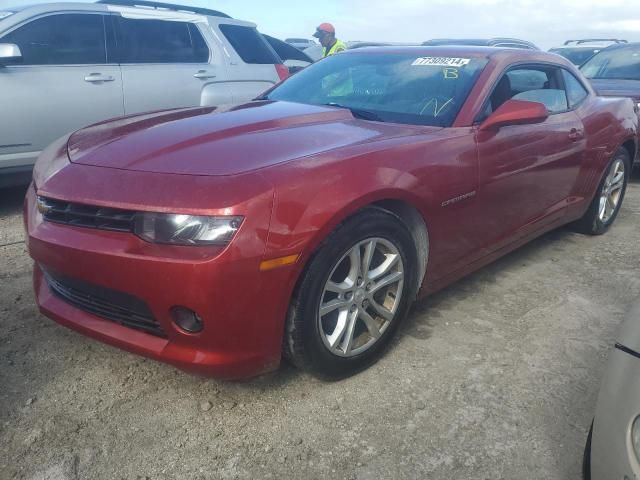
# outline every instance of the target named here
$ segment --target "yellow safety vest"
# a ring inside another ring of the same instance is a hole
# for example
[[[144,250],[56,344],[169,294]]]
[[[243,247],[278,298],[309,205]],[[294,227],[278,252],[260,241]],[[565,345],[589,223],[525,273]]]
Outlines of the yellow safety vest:
[[[336,39],[336,43],[329,49],[325,47],[323,50],[323,58],[330,56],[343,51],[347,50],[347,48],[345,44],[341,41]]]

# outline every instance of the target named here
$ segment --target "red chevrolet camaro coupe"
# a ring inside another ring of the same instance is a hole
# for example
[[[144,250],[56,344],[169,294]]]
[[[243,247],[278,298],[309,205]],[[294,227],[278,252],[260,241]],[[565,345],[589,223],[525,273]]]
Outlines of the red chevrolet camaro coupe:
[[[416,47],[355,50],[320,61],[250,103],[227,108],[201,108],[151,113],[100,123],[64,137],[42,152],[26,199],[25,214],[29,251],[35,261],[34,286],[40,311],[57,322],[112,345],[198,373],[229,378],[249,377],[277,368],[283,354],[295,364],[324,377],[342,377],[363,368],[381,355],[412,303],[551,229],[570,222],[587,234],[602,234],[614,221],[622,202],[636,148],[638,119],[631,99],[598,98],[578,70],[558,56],[532,51],[467,47]]]

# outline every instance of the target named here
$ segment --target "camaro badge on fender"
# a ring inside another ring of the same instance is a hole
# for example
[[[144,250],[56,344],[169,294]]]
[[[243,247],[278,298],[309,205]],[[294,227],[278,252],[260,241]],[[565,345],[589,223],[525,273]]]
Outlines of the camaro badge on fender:
[[[453,204],[457,203],[469,198],[475,197],[477,192],[473,190],[473,192],[468,193],[454,198],[446,201],[441,204],[442,207],[446,207]]]

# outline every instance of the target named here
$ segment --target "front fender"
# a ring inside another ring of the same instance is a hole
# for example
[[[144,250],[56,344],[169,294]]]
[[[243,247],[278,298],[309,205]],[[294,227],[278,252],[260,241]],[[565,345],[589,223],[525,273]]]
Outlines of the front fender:
[[[435,196],[429,192],[421,192],[420,196],[413,192],[421,187],[417,178],[409,173],[380,166],[354,179],[351,172],[338,172],[317,178],[314,182],[295,185],[276,190],[267,249],[267,256],[272,258],[296,254],[300,255],[299,263],[305,263],[329,234],[348,218],[369,205],[386,200],[394,200],[401,201],[416,208],[427,222],[429,204],[435,204]]]

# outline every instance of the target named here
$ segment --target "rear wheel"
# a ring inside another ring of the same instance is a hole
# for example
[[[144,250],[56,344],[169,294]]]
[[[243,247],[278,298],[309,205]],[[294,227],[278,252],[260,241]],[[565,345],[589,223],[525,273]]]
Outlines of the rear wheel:
[[[400,322],[404,318],[415,295],[416,275],[416,255],[412,237],[404,223],[392,214],[376,209],[367,209],[343,223],[323,244],[307,268],[290,307],[285,340],[285,353],[295,365],[324,377],[339,378],[353,374],[377,360],[393,336]]]
[[[583,218],[576,223],[577,230],[583,233],[594,235],[599,235],[605,233],[615,221],[623,202],[631,169],[631,164],[629,155],[625,148],[621,148],[614,156],[609,165],[606,173],[590,206]]]

